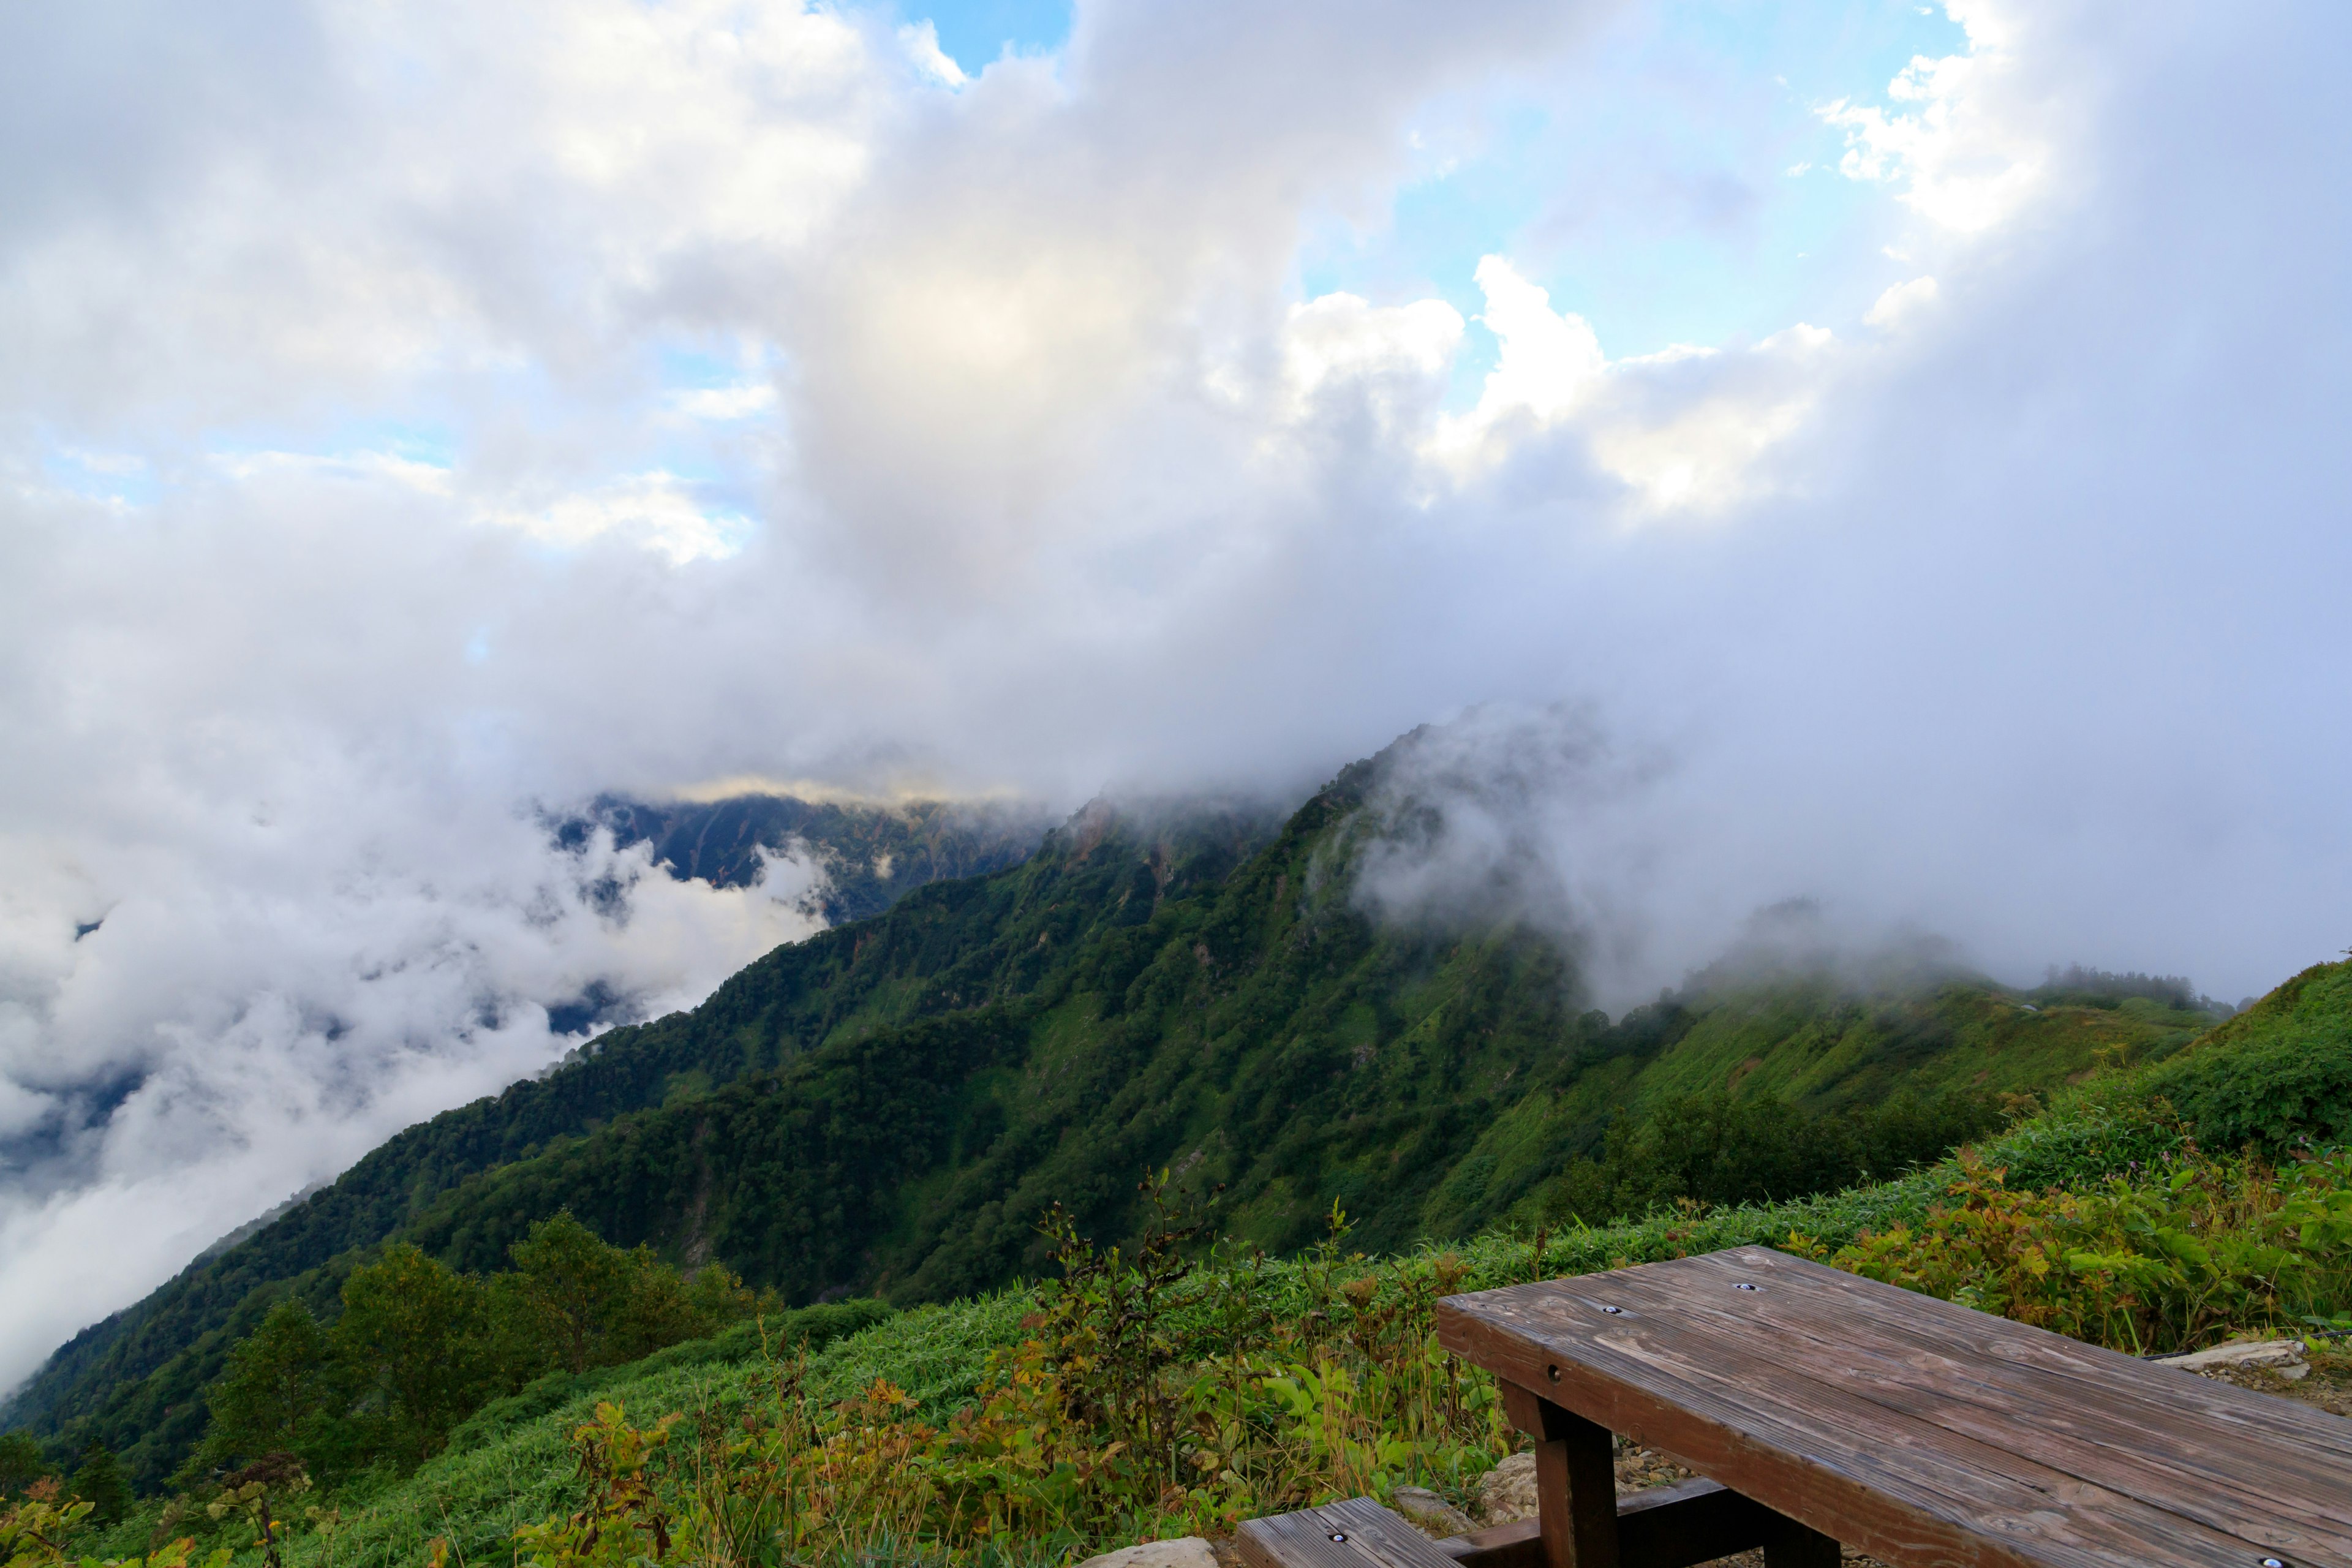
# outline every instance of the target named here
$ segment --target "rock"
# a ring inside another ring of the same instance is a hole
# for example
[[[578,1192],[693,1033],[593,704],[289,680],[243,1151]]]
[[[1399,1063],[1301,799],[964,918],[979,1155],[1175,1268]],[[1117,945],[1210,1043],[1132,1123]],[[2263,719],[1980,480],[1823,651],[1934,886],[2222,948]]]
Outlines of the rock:
[[[1395,1510],[1426,1534],[1441,1538],[1468,1532],[1475,1528],[1472,1521],[1434,1491],[1416,1487],[1400,1487],[1394,1490],[1391,1500]]]
[[[1538,1510],[1535,1457],[1529,1452],[1507,1457],[1482,1479],[1480,1489],[1480,1510],[1487,1521],[1496,1524],[1536,1516]]]
[[[2199,1374],[2219,1367],[2261,1368],[2291,1380],[2303,1377],[2309,1373],[2305,1342],[2299,1340],[2237,1342],[2187,1354],[2158,1358],[2156,1364],[2172,1366]]]
[[[1199,1537],[1187,1537],[1141,1543],[1087,1559],[1078,1568],[1217,1568],[1217,1559],[1208,1541]]]

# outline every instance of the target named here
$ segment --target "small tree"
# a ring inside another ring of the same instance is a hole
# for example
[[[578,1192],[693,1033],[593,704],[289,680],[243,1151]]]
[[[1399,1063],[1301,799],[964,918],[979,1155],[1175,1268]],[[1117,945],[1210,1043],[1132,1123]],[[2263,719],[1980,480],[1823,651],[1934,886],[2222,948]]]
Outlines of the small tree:
[[[223,1375],[206,1393],[212,1420],[198,1453],[199,1468],[206,1472],[223,1464],[250,1464],[269,1454],[292,1453],[301,1456],[307,1468],[320,1467],[336,1400],[331,1384],[331,1359],[328,1336],[300,1300],[289,1300],[278,1303],[258,1329],[230,1352]]]
[[[344,1310],[327,1335],[338,1381],[355,1413],[367,1451],[390,1458],[407,1470],[439,1450],[451,1426],[480,1404],[488,1364],[483,1287],[473,1278],[455,1272],[408,1243],[394,1243],[378,1261],[352,1272],[342,1290]]]
[[[494,1277],[490,1284],[490,1308],[508,1378],[516,1384],[550,1371],[579,1373],[593,1367],[627,1362],[678,1342],[698,1336],[747,1313],[750,1299],[740,1279],[716,1264],[703,1270],[691,1284],[646,1246],[625,1250],[608,1244],[566,1210],[532,1226],[526,1239],[509,1248],[515,1270]]]
[[[637,1288],[638,1263],[629,1253],[609,1245],[566,1210],[531,1226],[527,1238],[509,1248],[515,1271],[496,1280],[502,1329],[527,1359],[522,1376],[554,1369],[576,1373],[623,1357],[614,1353]]]

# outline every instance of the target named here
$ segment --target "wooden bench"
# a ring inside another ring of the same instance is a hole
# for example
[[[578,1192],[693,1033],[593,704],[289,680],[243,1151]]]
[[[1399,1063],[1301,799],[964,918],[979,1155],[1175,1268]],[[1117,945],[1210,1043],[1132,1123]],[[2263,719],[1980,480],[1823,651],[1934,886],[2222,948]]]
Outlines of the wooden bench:
[[[1433,1542],[1396,1514],[1369,1498],[1358,1498],[1287,1514],[1244,1521],[1237,1531],[1240,1553],[1250,1568],[1546,1568],[1538,1520],[1517,1521]],[[1616,1524],[1622,1563],[1662,1568],[1685,1568],[1761,1545],[1771,1554],[1794,1541],[1787,1522],[1716,1482],[1701,1479],[1628,1496],[1616,1503]]]
[[[1537,1443],[1539,1520],[1433,1542],[1366,1499],[1244,1524],[1238,1544],[1254,1568],[1676,1568],[1760,1545],[1773,1568],[1834,1568],[1842,1542],[1898,1568],[2352,1568],[2352,1422],[1758,1247],[1447,1299],[1440,1306],[1440,1342],[1497,1375],[1512,1421]],[[1706,1479],[1619,1500],[1613,1489],[1612,1432],[1661,1451]]]

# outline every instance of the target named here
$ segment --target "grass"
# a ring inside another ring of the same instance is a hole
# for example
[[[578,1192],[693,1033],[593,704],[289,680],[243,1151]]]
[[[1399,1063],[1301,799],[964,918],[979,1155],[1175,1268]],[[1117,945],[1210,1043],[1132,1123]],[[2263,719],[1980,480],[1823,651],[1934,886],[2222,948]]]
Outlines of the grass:
[[[289,1559],[321,1568],[373,1568],[425,1563],[438,1539],[458,1563],[509,1561],[517,1530],[581,1508],[584,1488],[573,1436],[610,1405],[633,1423],[681,1413],[683,1432],[703,1436],[739,1429],[746,1415],[776,1406],[777,1362],[750,1324],[713,1340],[677,1347],[640,1363],[547,1384],[484,1409],[456,1433],[449,1448],[408,1478],[364,1477],[331,1500],[322,1523],[299,1531]],[[1468,1290],[1754,1243],[1787,1245],[1793,1235],[1825,1251],[1920,1225],[1964,1173],[1949,1162],[1877,1185],[1799,1202],[1654,1215],[1637,1222],[1541,1234],[1493,1231],[1455,1248],[1428,1247],[1401,1258],[1370,1259],[1333,1246],[1304,1259],[1233,1259],[1248,1275],[1248,1310],[1258,1323],[1331,1322],[1413,1289]],[[1034,1332],[1053,1292],[1026,1289],[894,1314],[807,1357],[796,1378],[799,1395],[812,1410],[832,1408],[883,1384],[904,1396],[892,1418],[943,1431]],[[1983,1155],[2048,1185],[2092,1181],[2135,1161],[2158,1160],[2179,1135],[2153,1120],[2085,1106],[2021,1125],[1987,1146]],[[1464,1496],[1509,1439],[1475,1426],[1363,1475],[1376,1486],[1409,1479]],[[1192,1521],[1181,1510],[1146,1507],[1098,1523],[1101,1533],[1042,1531],[1034,1541],[970,1542],[1008,1563],[1064,1555]],[[1170,1293],[1160,1332],[1195,1353],[1216,1344],[1221,1331],[1217,1272],[1194,1270]],[[143,1552],[159,1521],[152,1505],[89,1544],[103,1558]],[[1293,1342],[1291,1362],[1269,1355],[1251,1374],[1314,1363]],[[1326,1366],[1373,1372],[1370,1356],[1327,1355]]]

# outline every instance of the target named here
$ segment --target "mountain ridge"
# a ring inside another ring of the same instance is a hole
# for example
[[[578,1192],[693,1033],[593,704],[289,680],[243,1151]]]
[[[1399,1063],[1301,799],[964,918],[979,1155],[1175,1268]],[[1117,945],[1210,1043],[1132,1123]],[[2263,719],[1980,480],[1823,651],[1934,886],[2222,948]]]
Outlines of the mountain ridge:
[[[614,794],[600,795],[583,810],[551,820],[550,833],[559,845],[573,846],[601,828],[621,847],[645,843],[656,862],[679,880],[698,879],[720,888],[750,886],[761,879],[771,858],[799,853],[815,861],[825,876],[811,896],[812,909],[834,925],[877,916],[907,893],[931,881],[982,876],[1024,861],[1055,824],[1041,805],[1026,801],[918,799],[892,802],[810,800],[785,794],[753,793],[705,801],[659,801]]]

